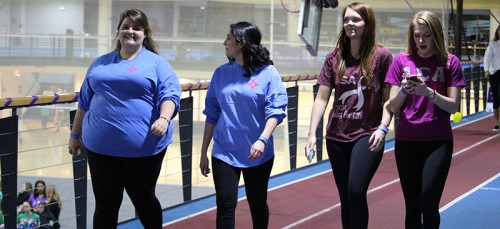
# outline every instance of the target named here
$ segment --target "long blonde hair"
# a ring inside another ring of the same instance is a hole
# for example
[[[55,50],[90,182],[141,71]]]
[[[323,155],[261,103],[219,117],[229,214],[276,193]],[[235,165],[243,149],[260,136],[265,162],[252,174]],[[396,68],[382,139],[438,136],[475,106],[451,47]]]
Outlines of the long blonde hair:
[[[57,191],[56,190],[54,185],[48,185],[46,188],[47,200],[50,204],[50,200],[55,199],[60,209],[61,207],[62,209],[62,204],[61,199]]]
[[[444,41],[444,35],[442,25],[440,21],[438,16],[434,13],[430,11],[421,11],[416,13],[411,22],[409,27],[408,36],[408,46],[407,51],[409,55],[411,55],[417,52],[417,46],[414,39],[414,29],[417,24],[422,25],[427,25],[431,33],[434,43],[436,51],[436,57],[439,63],[443,64],[447,64],[448,58],[448,53]]]

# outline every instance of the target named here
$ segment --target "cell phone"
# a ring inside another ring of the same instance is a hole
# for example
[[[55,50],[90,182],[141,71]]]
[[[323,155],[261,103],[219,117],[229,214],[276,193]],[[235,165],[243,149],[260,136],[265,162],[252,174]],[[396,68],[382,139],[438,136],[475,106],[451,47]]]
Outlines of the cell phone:
[[[411,76],[407,76],[406,79],[409,80],[413,81],[414,82],[418,82],[419,81],[417,76],[415,75],[409,75]]]
[[[310,149],[307,154],[307,158],[309,162],[310,163],[311,163],[313,158],[314,158],[314,153],[315,153],[313,149]]]

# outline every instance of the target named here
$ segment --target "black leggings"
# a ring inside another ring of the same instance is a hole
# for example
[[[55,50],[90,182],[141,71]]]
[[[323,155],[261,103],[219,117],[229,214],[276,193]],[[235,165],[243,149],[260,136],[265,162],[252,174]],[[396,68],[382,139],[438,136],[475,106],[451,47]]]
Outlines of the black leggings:
[[[439,228],[440,223],[439,204],[447,177],[451,162],[453,147],[453,140],[425,142],[418,142],[402,141],[396,140],[395,145],[395,154],[397,166],[406,206],[406,214],[405,223],[406,229]]]
[[[217,215],[216,224],[218,229],[224,228],[235,229],[235,211],[238,200],[238,185],[241,172],[245,183],[245,189],[252,217],[253,228],[264,229],[268,227],[269,217],[269,209],[267,203],[267,198],[268,184],[274,161],[274,158],[258,166],[247,168],[242,168],[234,167],[216,158],[212,157],[213,176],[216,192]]]
[[[490,74],[489,80],[492,91],[493,99],[493,108],[496,109],[500,107],[500,70],[496,71],[495,74],[491,75]]]
[[[380,163],[383,156],[383,149],[373,153],[369,149],[370,144],[368,142],[370,136],[365,136],[353,142],[338,142],[330,140],[326,141],[327,150],[333,173],[340,197],[341,205],[342,224],[344,229],[351,228],[367,228],[369,215],[367,200],[367,193],[368,187]]]
[[[166,150],[166,149],[156,155],[148,157],[136,158],[112,157],[98,154],[88,150],[88,160],[94,194],[96,203],[93,221],[93,229],[103,229],[116,228],[118,219],[119,211],[123,197],[123,191],[126,190],[137,212],[142,225],[147,229],[158,229],[162,228],[162,212],[161,205],[155,194],[156,183],[160,172],[162,163]]]

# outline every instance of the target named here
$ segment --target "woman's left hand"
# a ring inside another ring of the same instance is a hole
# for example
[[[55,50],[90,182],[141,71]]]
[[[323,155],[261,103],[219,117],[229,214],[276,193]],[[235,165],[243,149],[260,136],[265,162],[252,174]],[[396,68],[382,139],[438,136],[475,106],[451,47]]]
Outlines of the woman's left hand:
[[[158,136],[163,136],[166,132],[168,128],[169,124],[170,121],[167,120],[163,118],[159,118],[152,125],[150,130],[153,135]]]
[[[411,94],[423,96],[427,96],[429,89],[428,91],[427,86],[424,81],[423,81],[419,78],[415,77],[416,80],[407,80],[407,85],[405,88],[408,94]]]
[[[250,154],[248,158],[249,160],[253,160],[257,159],[261,157],[264,151],[265,145],[262,141],[258,140],[252,145],[252,146],[250,150]]]

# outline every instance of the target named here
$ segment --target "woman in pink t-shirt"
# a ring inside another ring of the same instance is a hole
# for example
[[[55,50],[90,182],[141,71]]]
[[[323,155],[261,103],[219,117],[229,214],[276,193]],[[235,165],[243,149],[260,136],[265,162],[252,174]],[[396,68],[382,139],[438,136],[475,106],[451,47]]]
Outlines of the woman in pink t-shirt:
[[[308,139],[305,147],[306,153],[315,148],[317,139],[316,132],[318,125],[324,114],[333,89],[334,91],[334,103],[328,119],[328,124],[326,130],[326,146],[333,173],[340,197],[342,222],[343,228],[368,228],[368,218],[367,189],[381,161],[383,153],[385,138],[392,115],[388,111],[383,109],[384,101],[389,97],[389,91],[384,82],[385,76],[392,60],[392,54],[385,48],[375,43],[375,17],[371,7],[363,3],[352,3],[343,10],[343,29],[339,32],[336,48],[327,55],[318,80],[319,88],[312,110]]]
[[[399,112],[399,121],[396,130],[395,153],[397,166],[406,206],[406,217],[405,224],[406,228],[431,228],[439,228],[440,221],[439,204],[451,162],[453,147],[453,139],[450,121],[450,114],[459,110],[460,90],[465,84],[460,62],[457,57],[447,52],[444,43],[444,36],[442,26],[436,14],[428,11],[423,11],[416,14],[410,23],[408,36],[409,44],[406,52],[399,54],[394,58],[386,78],[386,83],[391,84],[391,96],[386,106],[393,112]]]

